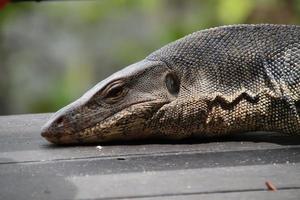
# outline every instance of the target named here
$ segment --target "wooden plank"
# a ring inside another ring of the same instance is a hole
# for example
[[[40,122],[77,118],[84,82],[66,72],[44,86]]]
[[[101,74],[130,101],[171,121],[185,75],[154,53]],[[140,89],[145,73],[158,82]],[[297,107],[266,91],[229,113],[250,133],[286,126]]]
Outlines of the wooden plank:
[[[246,191],[219,193],[194,194],[190,194],[169,196],[147,197],[142,199],[145,200],[155,200],[159,199],[164,200],[218,200],[241,200],[250,199],[255,200],[253,199],[261,200],[259,199],[266,200],[299,200],[300,194],[300,190],[296,189],[289,189],[287,190],[281,190],[277,192],[261,191]]]
[[[228,167],[223,168],[187,169],[164,171],[151,171],[135,174],[137,173],[121,174],[97,175],[89,177],[69,177],[66,179],[78,188],[75,198],[81,199],[104,198],[116,199],[121,198],[139,198],[155,196],[171,196],[184,194],[186,195],[196,193],[200,194],[211,193],[222,193],[238,191],[240,192],[247,191],[262,191],[266,189],[264,184],[266,180],[272,180],[278,189],[293,188],[300,188],[299,182],[300,170],[299,171],[300,164],[291,166],[281,165],[276,166],[272,165],[256,166]]]
[[[67,174],[59,168],[53,168],[53,173],[49,173],[48,169],[41,165],[39,170],[27,168],[2,173],[0,181],[1,188],[0,199],[39,199],[43,198],[50,199],[54,197],[58,197],[62,199],[110,199],[135,198],[177,196],[196,194],[203,194],[226,193],[250,191],[262,191],[266,190],[265,181],[271,180],[279,190],[300,189],[299,177],[300,175],[300,163],[294,165],[290,164],[270,165],[262,165],[212,168],[171,170],[159,171],[160,170],[127,173],[95,174],[91,173],[87,174],[83,171],[77,170],[75,174]],[[96,166],[92,169],[101,171],[101,166]],[[61,162],[61,167],[65,164]],[[3,167],[0,171],[3,172]]]
[[[32,162],[26,162],[20,163],[13,160],[4,160],[0,165],[0,175],[9,173],[13,174],[23,170],[27,171],[31,174],[54,174],[57,170],[67,176],[78,175],[78,173],[87,175],[100,174],[113,174],[149,171],[161,171],[183,169],[209,168],[224,167],[259,165],[264,165],[269,164],[273,165],[284,164],[289,164],[294,165],[300,162],[300,148],[292,148],[290,149],[280,149],[268,150],[246,151],[217,152],[209,153],[172,153],[141,155],[131,155],[99,157],[61,160],[42,161]]]
[[[58,147],[50,144],[40,136],[40,129],[50,116],[50,114],[37,114],[33,115],[0,116],[0,164],[7,160],[14,160],[14,162],[46,161],[68,159],[74,159],[90,157],[105,157],[114,156],[155,154],[172,153],[182,153],[191,152],[200,153],[221,152],[234,151],[255,150],[291,148],[300,147],[300,137],[291,137],[283,135],[264,133],[248,133],[238,134],[223,138],[211,139],[187,140],[182,142],[178,141],[159,141],[139,142],[127,144],[102,144],[103,148],[100,152],[95,148],[96,145],[76,147]]]
[[[36,115],[0,116],[0,199],[138,199],[254,199],[299,199],[300,183],[300,137],[295,136],[291,137],[278,134],[262,133],[263,132],[238,134],[223,138],[179,141],[152,141],[144,142],[103,144],[100,151],[96,149],[96,145],[60,147],[51,145],[40,136],[40,129],[49,117],[49,113]],[[264,182],[271,180],[279,190],[278,192],[267,192]]]

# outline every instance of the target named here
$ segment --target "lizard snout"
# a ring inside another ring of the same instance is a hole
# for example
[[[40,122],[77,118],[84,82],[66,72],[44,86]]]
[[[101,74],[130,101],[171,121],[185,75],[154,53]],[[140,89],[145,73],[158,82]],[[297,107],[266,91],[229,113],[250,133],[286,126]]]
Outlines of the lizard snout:
[[[58,127],[63,127],[64,125],[64,118],[63,116],[59,116],[54,119],[53,120],[53,116],[50,121],[42,127],[42,130],[41,135],[44,137],[51,137],[55,135],[56,134],[58,134],[58,132],[56,131]]]
[[[70,141],[70,135],[72,131],[70,127],[70,124],[67,116],[63,112],[59,112],[59,113],[54,114],[46,124],[42,127],[41,131],[41,135],[44,137],[49,141],[55,143],[61,143],[58,141],[61,141],[63,139],[69,138]]]

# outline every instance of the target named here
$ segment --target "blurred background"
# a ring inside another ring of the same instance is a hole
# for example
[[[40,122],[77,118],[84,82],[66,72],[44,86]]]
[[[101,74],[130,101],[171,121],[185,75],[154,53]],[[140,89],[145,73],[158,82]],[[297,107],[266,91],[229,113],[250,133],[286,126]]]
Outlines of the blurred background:
[[[194,31],[227,24],[250,23],[300,24],[300,0],[93,0],[74,1],[28,2],[10,4],[0,11],[0,115],[27,113],[53,112],[79,97],[95,84],[114,72],[130,64],[140,60],[153,51],[168,43]]]

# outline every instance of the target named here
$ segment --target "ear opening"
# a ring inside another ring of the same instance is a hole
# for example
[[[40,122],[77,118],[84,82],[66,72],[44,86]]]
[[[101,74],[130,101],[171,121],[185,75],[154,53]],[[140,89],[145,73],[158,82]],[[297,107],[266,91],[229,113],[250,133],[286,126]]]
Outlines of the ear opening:
[[[170,94],[175,95],[173,96],[177,96],[179,92],[180,88],[180,81],[178,77],[175,73],[168,73],[165,77],[165,83],[168,90]]]

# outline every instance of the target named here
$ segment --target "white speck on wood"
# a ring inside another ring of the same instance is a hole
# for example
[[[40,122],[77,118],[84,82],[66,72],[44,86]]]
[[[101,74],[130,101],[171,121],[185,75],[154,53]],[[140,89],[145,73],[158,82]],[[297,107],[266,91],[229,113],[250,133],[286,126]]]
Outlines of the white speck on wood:
[[[103,147],[101,146],[96,146],[96,148],[99,152]]]

